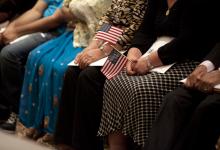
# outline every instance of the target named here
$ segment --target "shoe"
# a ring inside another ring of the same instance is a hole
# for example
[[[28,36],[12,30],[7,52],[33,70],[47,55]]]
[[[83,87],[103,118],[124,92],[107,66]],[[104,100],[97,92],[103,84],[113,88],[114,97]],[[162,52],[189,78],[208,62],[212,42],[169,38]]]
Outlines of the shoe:
[[[25,137],[35,140],[36,140],[43,135],[43,133],[34,128],[28,128],[26,129],[25,129],[24,133]]]
[[[17,116],[18,115],[12,112],[10,115],[10,116],[7,121],[6,121],[2,124],[0,125],[2,126],[0,126],[2,130],[5,130],[9,132],[15,132],[16,128]]]
[[[49,146],[53,146],[54,144],[54,138],[53,134],[47,133],[46,134],[37,140],[37,143]]]

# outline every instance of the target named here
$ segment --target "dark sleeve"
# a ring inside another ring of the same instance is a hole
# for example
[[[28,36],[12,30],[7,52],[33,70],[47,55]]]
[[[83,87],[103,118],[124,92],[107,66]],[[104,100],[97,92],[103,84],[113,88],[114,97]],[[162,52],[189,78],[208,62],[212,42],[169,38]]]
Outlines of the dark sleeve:
[[[192,1],[188,3],[187,7],[184,8],[183,13],[181,18],[180,29],[178,36],[172,41],[159,49],[158,54],[163,64],[169,64],[175,62],[186,60],[186,59],[191,60],[196,60],[201,61],[207,54],[216,41],[216,39],[214,35],[215,30],[215,24],[216,24],[214,20],[218,20],[217,19],[213,19],[211,18],[215,18],[216,14],[213,14],[214,10],[214,5],[209,5],[210,1],[200,0],[192,0]]]
[[[142,54],[144,54],[150,47],[156,39],[156,37],[154,27],[154,22],[156,10],[156,0],[149,0],[148,2],[147,9],[145,13],[144,19],[138,30],[135,35],[132,42],[131,47],[135,47],[141,50]]]
[[[210,60],[214,65],[216,69],[220,67],[220,42],[218,43],[217,43],[210,53],[206,56],[204,60]]]

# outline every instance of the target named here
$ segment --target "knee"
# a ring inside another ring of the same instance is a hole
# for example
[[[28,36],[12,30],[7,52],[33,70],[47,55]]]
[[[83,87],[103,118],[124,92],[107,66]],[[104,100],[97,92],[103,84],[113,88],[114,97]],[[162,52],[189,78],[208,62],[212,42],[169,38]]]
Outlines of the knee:
[[[10,46],[5,46],[2,50],[0,56],[1,61],[2,59],[5,60],[13,60],[14,59],[13,55],[10,50]]]
[[[182,87],[180,87],[175,90],[169,93],[165,96],[165,103],[169,104],[177,108],[177,109],[180,108],[186,108],[191,107],[193,99],[193,98],[189,89]]]
[[[65,70],[66,72],[67,66],[65,65],[63,65],[59,63],[55,63],[53,66],[53,72],[56,74],[64,74]]]
[[[71,67],[68,67],[64,74],[64,82],[69,83],[74,82],[74,84],[76,80],[77,80],[79,72],[79,68],[78,67],[74,67],[70,66]]]
[[[213,115],[217,114],[216,113],[216,112],[220,112],[219,109],[219,104],[215,103],[217,102],[210,101],[205,99],[205,100],[202,101],[198,106],[195,112],[195,114],[199,115],[199,114],[203,115],[204,114],[206,115],[214,113]]]
[[[73,75],[74,71],[74,67],[68,67],[65,73],[65,77],[68,77]]]
[[[79,76],[79,79],[77,80],[82,81],[87,80],[96,81],[103,78],[101,78],[102,75],[100,71],[97,67],[88,67],[83,70],[81,72]]]
[[[176,105],[178,100],[178,96],[174,93],[176,92],[171,92],[167,94],[164,98],[164,102],[167,103],[171,104]]]

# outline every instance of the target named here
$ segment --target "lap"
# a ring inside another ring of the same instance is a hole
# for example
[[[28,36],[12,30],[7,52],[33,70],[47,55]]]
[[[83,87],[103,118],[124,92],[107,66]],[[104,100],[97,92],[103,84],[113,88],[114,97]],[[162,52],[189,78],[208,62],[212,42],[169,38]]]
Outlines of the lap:
[[[25,37],[25,38],[11,44],[7,45],[2,49],[1,54],[1,59],[8,59],[14,61],[12,60],[24,59],[28,57],[29,52],[39,45],[48,40],[54,37],[51,33],[43,34],[46,36],[42,36],[42,33],[34,33],[29,35],[27,36],[29,37]]]

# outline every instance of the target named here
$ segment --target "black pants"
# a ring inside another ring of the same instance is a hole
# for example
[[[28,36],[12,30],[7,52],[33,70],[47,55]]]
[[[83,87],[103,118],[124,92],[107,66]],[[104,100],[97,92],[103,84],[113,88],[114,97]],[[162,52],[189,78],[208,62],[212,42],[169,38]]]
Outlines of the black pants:
[[[180,88],[168,94],[165,99],[164,103],[161,108],[158,118],[153,127],[152,131],[144,149],[145,150],[214,150],[214,147],[220,134],[220,118],[219,120],[220,112],[220,94],[205,94],[198,91],[189,90],[181,86]]]
[[[105,78],[100,71],[100,67],[88,67],[82,71],[77,67],[69,67],[65,75],[64,83],[63,87],[62,96],[58,118],[57,126],[55,136],[55,142],[58,144],[62,143],[63,144],[67,144],[78,150],[95,150],[100,149],[100,139],[96,136],[99,127],[101,115],[102,107],[103,85],[104,87]]]

